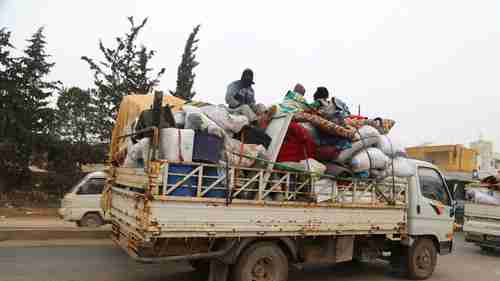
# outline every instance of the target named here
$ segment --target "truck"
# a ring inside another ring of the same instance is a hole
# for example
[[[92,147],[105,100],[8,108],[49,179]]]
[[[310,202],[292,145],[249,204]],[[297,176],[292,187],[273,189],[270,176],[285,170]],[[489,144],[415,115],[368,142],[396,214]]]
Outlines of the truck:
[[[156,157],[161,134],[159,127],[153,126],[149,130],[151,137],[149,158],[141,168],[125,168],[115,164],[109,168],[103,207],[110,214],[112,226],[112,239],[134,260],[144,263],[157,263],[186,260],[201,274],[212,280],[232,280],[236,281],[265,280],[287,281],[290,267],[299,268],[311,264],[331,264],[380,258],[388,259],[393,267],[413,279],[421,280],[429,278],[435,270],[438,256],[452,253],[454,233],[454,200],[438,167],[426,162],[412,160],[416,173],[408,178],[389,177],[384,180],[349,178],[333,178],[329,187],[321,189],[322,201],[316,200],[318,191],[315,187],[320,178],[313,172],[282,169],[272,163],[252,168],[233,165],[170,161]],[[280,146],[290,118],[286,115],[275,114],[270,124],[283,129],[274,137],[268,150],[276,151]],[[176,190],[184,187],[188,183],[195,189],[194,196],[173,196]],[[113,138],[124,139],[129,136],[123,125],[113,131]],[[141,108],[147,108],[156,103],[151,98]],[[171,169],[179,165],[191,167],[183,171]],[[211,192],[219,192],[222,196],[206,197]],[[135,115],[127,112],[128,118]]]
[[[491,251],[495,249],[500,249],[500,205],[486,204],[478,202],[474,200],[465,200],[465,216],[463,228],[466,242],[474,243],[480,247],[483,251]],[[488,192],[490,188],[474,185],[476,186],[469,186],[468,190],[472,189],[483,192]]]

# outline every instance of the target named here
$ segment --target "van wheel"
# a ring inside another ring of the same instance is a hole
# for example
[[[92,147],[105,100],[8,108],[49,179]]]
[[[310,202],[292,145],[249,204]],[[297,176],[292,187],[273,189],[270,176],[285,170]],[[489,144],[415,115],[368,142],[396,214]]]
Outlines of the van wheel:
[[[80,221],[80,225],[84,227],[86,227],[95,228],[103,225],[104,223],[100,215],[99,214],[91,213],[87,213]]]
[[[288,280],[288,260],[282,249],[272,242],[260,242],[255,244],[254,244],[244,251],[239,258],[238,261],[233,270],[233,281],[284,281]]]
[[[434,272],[437,261],[437,251],[433,241],[429,239],[424,238],[422,239],[418,239],[414,244],[409,250],[408,263],[408,273],[410,278],[416,280],[423,280],[429,278],[432,274]]]

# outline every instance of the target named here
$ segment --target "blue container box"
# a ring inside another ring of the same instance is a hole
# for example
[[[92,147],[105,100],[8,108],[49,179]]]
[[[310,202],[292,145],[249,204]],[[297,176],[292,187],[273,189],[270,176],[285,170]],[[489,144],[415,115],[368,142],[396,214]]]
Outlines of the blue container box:
[[[169,173],[167,181],[169,188],[174,185],[181,180],[188,174],[193,171],[193,167],[189,165],[175,164],[169,164]],[[181,186],[177,187],[174,191],[169,194],[169,196],[183,196],[192,197],[196,196],[196,190],[197,186],[196,181],[196,177],[193,176],[186,180]],[[170,173],[182,174],[184,175],[170,175]]]
[[[226,196],[226,191],[225,180],[224,180],[220,182],[213,188],[204,195],[204,197],[219,198],[225,198]],[[205,169],[204,170],[204,176],[217,177],[217,178],[205,178],[203,180],[203,185],[205,188],[209,186],[214,183],[217,179],[218,177],[220,177],[224,175],[216,168],[207,168]]]

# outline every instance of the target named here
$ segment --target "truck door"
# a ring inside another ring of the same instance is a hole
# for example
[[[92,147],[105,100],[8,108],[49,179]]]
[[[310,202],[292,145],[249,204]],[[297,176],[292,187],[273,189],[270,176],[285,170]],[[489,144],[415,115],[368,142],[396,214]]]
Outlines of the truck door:
[[[411,235],[432,235],[439,239],[441,251],[451,250],[451,242],[453,235],[454,211],[452,204],[452,197],[442,176],[436,169],[428,167],[418,167],[416,181],[416,188],[413,195],[413,202],[416,204],[411,204],[409,212],[409,230]]]

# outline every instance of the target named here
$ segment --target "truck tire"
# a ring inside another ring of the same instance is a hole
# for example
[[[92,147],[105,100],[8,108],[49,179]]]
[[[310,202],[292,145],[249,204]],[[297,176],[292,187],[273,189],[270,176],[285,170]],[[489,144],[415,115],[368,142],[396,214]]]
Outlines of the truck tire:
[[[259,242],[252,245],[242,253],[233,269],[233,281],[288,281],[288,259],[279,246],[271,242]]]
[[[409,250],[408,257],[408,274],[410,279],[417,280],[424,280],[430,277],[434,272],[437,261],[437,250],[432,240],[427,238],[421,238],[416,241]]]
[[[95,213],[86,213],[79,222],[80,226],[85,227],[95,228],[103,225],[105,223],[104,222],[100,215]]]

